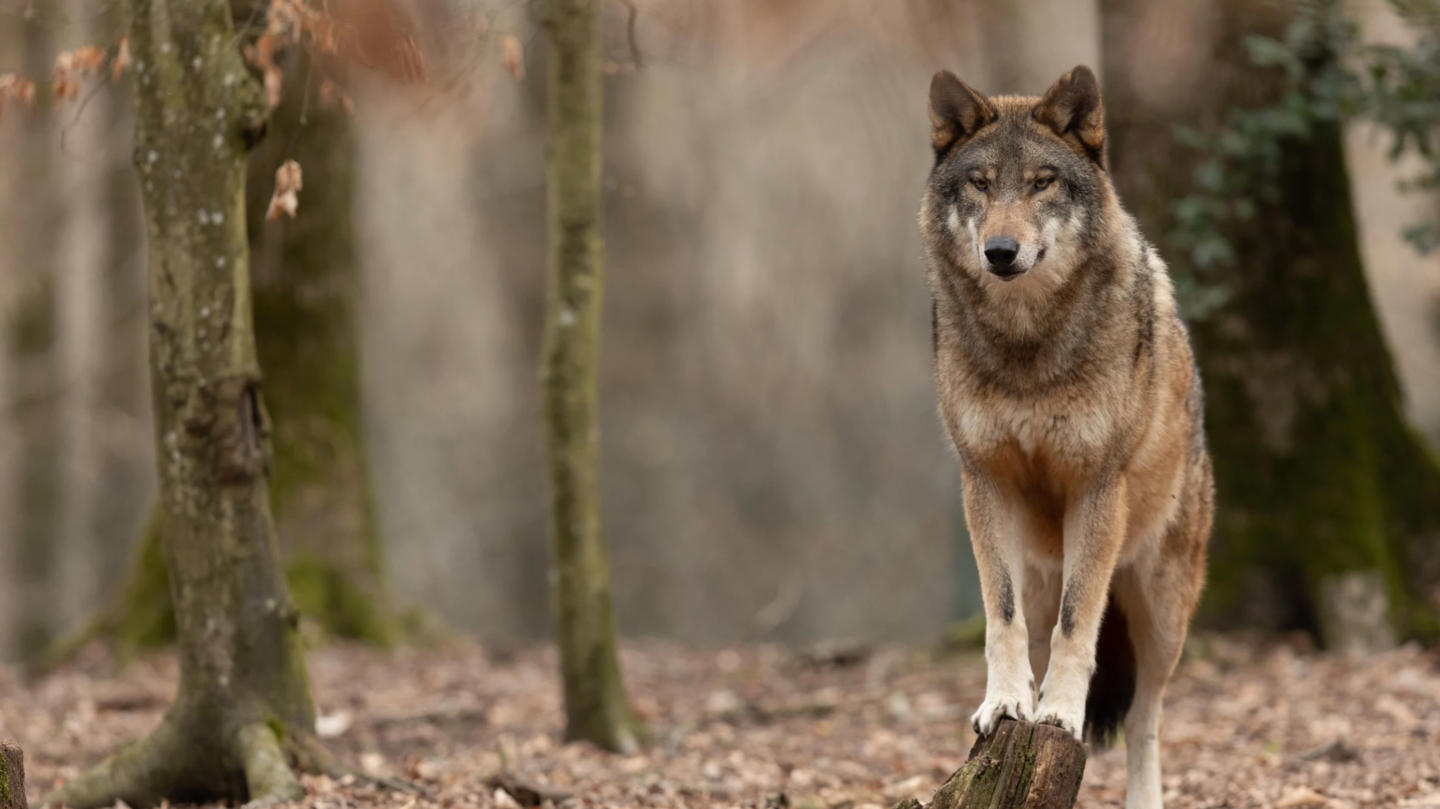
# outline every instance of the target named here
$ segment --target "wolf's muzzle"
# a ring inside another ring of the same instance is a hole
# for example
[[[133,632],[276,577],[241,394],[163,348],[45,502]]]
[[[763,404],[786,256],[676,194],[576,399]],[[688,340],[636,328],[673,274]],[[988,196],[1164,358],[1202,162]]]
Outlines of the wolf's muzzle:
[[[996,236],[986,240],[983,251],[988,263],[987,269],[993,274],[1007,280],[1016,277],[1024,272],[1024,268],[1016,267],[1014,263],[1019,251],[1019,243],[1014,239],[1007,236]]]

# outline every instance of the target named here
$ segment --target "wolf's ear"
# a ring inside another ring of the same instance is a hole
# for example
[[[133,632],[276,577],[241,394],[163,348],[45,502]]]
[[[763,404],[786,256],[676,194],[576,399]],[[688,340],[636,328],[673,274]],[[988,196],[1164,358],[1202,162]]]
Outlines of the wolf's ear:
[[[1105,143],[1106,139],[1103,116],[1103,105],[1097,80],[1094,74],[1088,67],[1082,65],[1076,67],[1061,77],[1047,92],[1032,112],[1033,119],[1049,128],[1081,154],[1094,160],[1102,169],[1106,167]]]
[[[947,70],[943,70],[933,75],[930,90],[930,117],[932,125],[932,142],[937,156],[941,155],[957,144],[972,137],[978,130],[999,116],[990,102]]]

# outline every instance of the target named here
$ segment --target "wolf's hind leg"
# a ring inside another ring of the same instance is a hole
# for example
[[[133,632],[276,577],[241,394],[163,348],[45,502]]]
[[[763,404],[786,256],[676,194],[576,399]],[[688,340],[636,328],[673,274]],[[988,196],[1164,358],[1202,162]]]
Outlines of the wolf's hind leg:
[[[1159,740],[1164,690],[1179,658],[1195,601],[1193,577],[1184,570],[1177,559],[1143,560],[1135,567],[1117,571],[1113,584],[1116,603],[1126,614],[1136,665],[1136,691],[1124,725],[1127,754],[1126,809],[1163,809]]]
[[[1023,599],[1027,621],[1029,648],[1029,658],[1032,676],[1032,687],[1044,681],[1049,662],[1051,633],[1057,620],[1060,605],[1061,579],[1059,570],[1037,568],[1033,565],[1026,565]],[[1033,688],[1035,698],[1038,703],[1038,688]]]
[[[1028,721],[1034,714],[1033,689],[1029,658],[1026,619],[1022,595],[1025,583],[1015,506],[1006,501],[992,481],[974,473],[962,476],[965,511],[979,574],[986,621],[985,654],[987,665],[986,697],[972,718],[972,726],[979,735],[991,735],[1003,716]]]

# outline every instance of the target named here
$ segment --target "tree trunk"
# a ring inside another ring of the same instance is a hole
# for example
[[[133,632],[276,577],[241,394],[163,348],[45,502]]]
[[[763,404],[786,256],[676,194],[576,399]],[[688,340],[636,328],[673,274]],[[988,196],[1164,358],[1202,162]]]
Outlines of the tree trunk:
[[[991,736],[977,739],[964,766],[955,772],[937,792],[925,809],[1068,809],[1073,806],[1078,795],[1087,757],[1085,746],[1060,728],[1005,719]],[[900,803],[895,809],[921,809],[919,802],[912,800]]]
[[[290,592],[301,615],[329,635],[383,645],[392,644],[408,631],[387,587],[372,496],[363,427],[359,367],[359,273],[352,209],[356,149],[349,114],[320,103],[319,78],[334,66],[312,65],[308,53],[292,48],[280,105],[271,115],[267,136],[256,145],[248,160],[247,205],[257,348],[267,382],[267,404],[273,417],[275,470],[270,495]],[[40,670],[53,668],[91,640],[101,640],[122,661],[140,649],[172,641],[174,623],[158,541],[159,515],[152,515],[111,602],[85,627],[54,646],[35,662]],[[306,178],[298,217],[271,222],[264,219],[277,168],[290,157],[301,164]],[[236,0],[231,15],[240,20],[248,16]]]
[[[545,26],[549,36],[547,88],[547,180],[549,260],[542,375],[550,487],[550,530],[552,542],[553,606],[562,668],[568,740],[586,740],[613,751],[631,751],[638,746],[639,727],[624,693],[617,659],[607,556],[601,532],[596,384],[603,286],[601,224],[601,85],[596,0],[553,0],[546,5]]]
[[[290,762],[312,768],[325,760],[313,734],[314,716],[297,626],[278,558],[268,502],[269,424],[262,401],[252,326],[244,203],[246,146],[263,122],[263,102],[239,55],[226,1],[135,0],[129,38],[135,66],[137,102],[135,158],[140,173],[149,242],[150,359],[163,526],[160,532],[175,607],[181,679],[175,702],[155,732],[60,788],[46,800],[82,809],[123,801],[138,808],[163,801],[290,800],[302,795]]]
[[[49,642],[61,625],[55,618],[53,585],[60,564],[59,545],[60,466],[58,460],[60,422],[56,405],[61,383],[57,364],[55,263],[49,247],[55,235],[58,205],[52,152],[56,131],[50,115],[25,113],[16,105],[6,111],[21,118],[13,233],[18,235],[15,265],[7,283],[15,286],[7,325],[15,365],[13,387],[7,389],[6,402],[16,426],[17,505],[10,530],[14,532],[16,558],[12,566],[18,574],[17,643],[22,654],[31,654]],[[35,15],[16,24],[25,75],[44,76],[52,67],[55,56],[51,39],[53,20]],[[38,109],[49,108],[48,98],[37,98]]]
[[[95,602],[102,570],[93,552],[97,527],[95,519],[99,475],[105,455],[99,392],[103,353],[111,324],[104,306],[110,255],[108,179],[112,169],[108,144],[114,136],[112,108],[115,94],[102,92],[91,98],[83,114],[65,124],[65,150],[57,163],[58,213],[55,272],[55,364],[59,385],[57,411],[57,571],[50,585],[50,593],[63,593],[65,598],[51,600],[50,612],[62,626],[69,626],[84,616],[77,608]],[[88,0],[68,0],[56,11],[69,20],[61,29],[72,42],[115,42],[119,36],[104,27],[101,12]]]
[[[10,742],[0,742],[0,809],[27,809],[27,802],[24,773],[23,752],[19,747]]]
[[[1227,294],[1219,308],[1192,325],[1207,394],[1207,431],[1215,464],[1219,505],[1212,547],[1206,612],[1220,622],[1308,628],[1332,646],[1348,643],[1323,623],[1325,592],[1338,592],[1336,577],[1359,571],[1383,582],[1392,617],[1405,633],[1434,629],[1418,597],[1422,571],[1434,561],[1434,540],[1440,525],[1440,470],[1417,435],[1404,421],[1399,387],[1369,293],[1360,256],[1338,125],[1321,123],[1308,136],[1283,143],[1276,201],[1266,204],[1254,188],[1259,211],[1247,221],[1226,224],[1235,259],[1201,275],[1172,241],[1162,250],[1180,278],[1198,278]],[[1242,43],[1247,34],[1279,35],[1295,10],[1290,5],[1231,0],[1211,5],[1104,0],[1105,90],[1114,178],[1148,236],[1164,243],[1173,231],[1172,205],[1195,188],[1196,155],[1172,136],[1177,123],[1213,130],[1229,110],[1276,102],[1285,87],[1281,70],[1250,67]]]
[[[382,572],[380,542],[373,510],[362,418],[359,345],[359,271],[353,213],[356,149],[348,112],[322,102],[321,78],[337,69],[293,48],[281,104],[272,114],[269,136],[257,146],[249,165],[257,343],[270,394],[276,464],[272,493],[277,531],[287,563],[289,583],[301,613],[334,635],[384,644],[394,641],[401,630]],[[305,183],[298,217],[269,222],[263,219],[277,168],[287,159],[296,159],[304,169]]]

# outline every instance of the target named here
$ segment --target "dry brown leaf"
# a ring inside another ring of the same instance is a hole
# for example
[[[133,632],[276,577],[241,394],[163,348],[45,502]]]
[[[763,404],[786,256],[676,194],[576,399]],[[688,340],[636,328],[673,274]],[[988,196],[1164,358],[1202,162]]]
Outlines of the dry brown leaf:
[[[354,114],[354,103],[350,96],[333,80],[327,78],[322,81],[320,89],[320,99],[322,108],[327,110],[342,109],[348,114]]]
[[[276,67],[265,68],[263,75],[263,80],[267,109],[273,111],[279,106],[282,97],[283,75],[280,69]]]
[[[35,84],[33,80],[10,73],[0,75],[0,110],[2,110],[6,99],[17,102],[28,109],[33,110],[35,97]]]
[[[525,66],[523,50],[521,43],[513,34],[506,34],[502,39],[502,63],[506,70],[518,81],[525,77]]]
[[[53,96],[56,101],[72,100],[78,97],[80,87],[85,78],[97,72],[105,61],[104,51],[94,46],[84,46],[72,50],[59,53],[56,58],[53,73]]]
[[[272,221],[278,219],[282,213],[294,219],[298,208],[298,193],[303,185],[302,170],[300,164],[292,159],[288,159],[277,169],[273,194],[266,213],[266,219]]]
[[[119,44],[116,55],[113,60],[111,66],[111,72],[112,80],[118,80],[129,68],[131,64],[131,57],[128,42],[128,37],[122,37]]]

